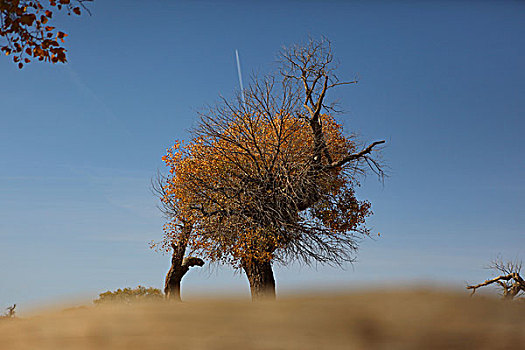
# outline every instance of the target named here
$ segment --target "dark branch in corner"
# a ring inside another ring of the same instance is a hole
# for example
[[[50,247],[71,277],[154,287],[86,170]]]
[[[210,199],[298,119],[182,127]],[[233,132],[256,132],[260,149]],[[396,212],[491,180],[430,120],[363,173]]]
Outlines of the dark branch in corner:
[[[327,168],[330,169],[340,167],[353,160],[356,160],[366,156],[368,154],[370,154],[375,146],[382,144],[386,142],[385,140],[380,140],[382,141],[377,141],[369,145],[368,147],[361,151],[357,153],[352,154],[345,157],[339,161],[331,163]]]

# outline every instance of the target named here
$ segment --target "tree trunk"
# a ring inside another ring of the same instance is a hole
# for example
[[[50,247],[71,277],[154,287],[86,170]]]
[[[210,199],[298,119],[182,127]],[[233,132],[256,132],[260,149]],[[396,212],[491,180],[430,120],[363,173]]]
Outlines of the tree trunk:
[[[181,301],[180,292],[180,284],[181,278],[177,280],[171,280],[169,286],[166,286],[165,291],[165,298],[171,301]]]
[[[180,245],[172,244],[173,252],[171,264],[171,267],[166,277],[165,286],[164,290],[166,299],[171,300],[177,301],[181,301],[180,294],[180,285],[182,278],[187,271],[189,267],[182,267],[183,259],[185,252],[185,245]]]
[[[261,262],[254,259],[243,259],[242,266],[247,276],[249,281],[252,299],[253,301],[266,300],[275,300],[276,296],[275,289],[275,281],[273,273],[272,266],[270,261]]]
[[[184,276],[189,270],[190,267],[197,266],[203,267],[204,263],[202,259],[194,257],[184,257],[186,246],[181,244],[181,245],[172,244],[173,251],[171,267],[166,277],[164,292],[166,299],[176,301],[181,301],[180,290],[181,281]]]

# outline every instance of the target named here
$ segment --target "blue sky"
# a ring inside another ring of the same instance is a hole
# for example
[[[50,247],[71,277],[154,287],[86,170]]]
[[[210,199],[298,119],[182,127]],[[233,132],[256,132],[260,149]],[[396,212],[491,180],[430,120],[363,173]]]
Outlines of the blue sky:
[[[232,1],[95,1],[90,7],[94,15],[77,18],[61,17],[57,19],[68,34],[68,65],[32,64],[20,71],[7,59],[1,59],[0,116],[0,308],[16,302],[23,307],[78,296],[89,299],[106,290],[140,284],[161,287],[171,259],[150,249],[147,242],[161,239],[163,221],[149,188],[151,179],[162,166],[160,158],[175,139],[184,139],[197,119],[195,111],[222,95],[230,96],[238,86],[234,49],[240,52],[245,83],[251,72],[264,72],[273,69],[277,51],[284,45],[323,35],[332,40],[336,57],[340,60],[340,76],[351,78],[359,75],[359,84],[334,91],[333,99],[340,99],[346,112],[340,116],[348,131],[358,131],[363,141],[388,140],[384,153],[390,175],[382,185],[373,175],[363,181],[359,197],[371,200],[375,214],[368,223],[381,237],[363,240],[355,265],[344,268],[291,266],[275,268],[278,293],[328,288],[353,288],[423,282],[460,287],[490,276],[483,266],[496,256],[525,258],[525,204],[525,163],[522,136],[525,131],[525,3],[517,1],[443,2],[272,1],[268,2]],[[249,296],[246,278],[227,267],[208,267],[190,272],[183,282],[183,297],[229,292]]]

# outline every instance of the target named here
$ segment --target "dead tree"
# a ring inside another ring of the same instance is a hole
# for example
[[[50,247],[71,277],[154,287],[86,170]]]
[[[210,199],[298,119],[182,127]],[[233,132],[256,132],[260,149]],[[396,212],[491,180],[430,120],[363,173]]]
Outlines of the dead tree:
[[[504,262],[501,260],[495,260],[488,268],[499,272],[501,275],[497,277],[487,280],[482,283],[475,285],[470,285],[465,288],[472,289],[472,295],[476,292],[477,288],[487,286],[495,283],[499,285],[502,291],[502,297],[506,300],[511,300],[525,293],[525,281],[520,275],[522,263],[517,261],[511,262]]]
[[[7,311],[6,311],[4,315],[0,316],[0,318],[6,318],[4,319],[10,318],[14,318],[16,313],[15,308],[16,308],[16,304],[13,304],[15,305],[6,308]]]

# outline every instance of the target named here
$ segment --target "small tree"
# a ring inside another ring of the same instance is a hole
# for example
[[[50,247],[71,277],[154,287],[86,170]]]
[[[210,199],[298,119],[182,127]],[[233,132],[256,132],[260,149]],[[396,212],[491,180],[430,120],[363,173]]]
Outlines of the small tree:
[[[472,296],[476,291],[478,288],[494,284],[498,284],[502,292],[503,299],[510,300],[525,294],[525,282],[521,275],[522,262],[517,260],[508,262],[506,262],[500,259],[496,259],[487,267],[501,275],[494,278],[485,281],[485,282],[475,285],[468,285],[466,289],[472,289]]]
[[[45,1],[39,0],[0,0],[0,39],[4,39],[4,43],[0,43],[0,50],[7,55],[13,55],[13,61],[21,68],[33,58],[42,61],[55,63],[59,62],[66,63],[66,50],[62,45],[67,34],[57,29],[51,24],[54,10],[65,10],[69,14],[81,15],[82,11],[90,12],[83,4],[93,0],[49,0]]]
[[[187,237],[191,250],[212,261],[227,263],[244,270],[248,278],[253,299],[276,297],[272,264],[276,261],[285,264],[294,260],[338,264],[352,260],[357,247],[358,238],[370,232],[364,225],[366,217],[371,214],[370,203],[356,199],[355,189],[359,184],[359,177],[371,169],[382,177],[382,171],[377,159],[371,156],[376,146],[385,142],[378,141],[361,148],[354,137],[343,133],[342,126],[331,114],[335,109],[334,105],[326,102],[327,93],[337,86],[356,83],[356,81],[339,81],[336,74],[329,40],[322,39],[281,51],[281,68],[280,73],[253,80],[249,87],[233,100],[223,99],[221,103],[200,114],[200,121],[189,143],[177,142],[163,158],[170,170],[170,175],[164,180],[162,201],[173,206],[175,214],[167,225],[166,237]]]
[[[184,218],[179,207],[180,203],[177,199],[167,195],[167,187],[163,185],[166,180],[161,174],[158,174],[156,181],[152,182],[152,189],[161,199],[161,207],[159,208],[168,221],[164,228],[166,232],[164,239],[159,245],[166,251],[171,246],[172,252],[171,266],[166,276],[164,291],[165,297],[169,300],[180,301],[180,291],[182,279],[189,270],[190,267],[197,266],[201,267],[205,264],[202,259],[195,257],[185,257],[187,247],[192,230],[192,224]],[[158,245],[154,243],[152,247]]]

